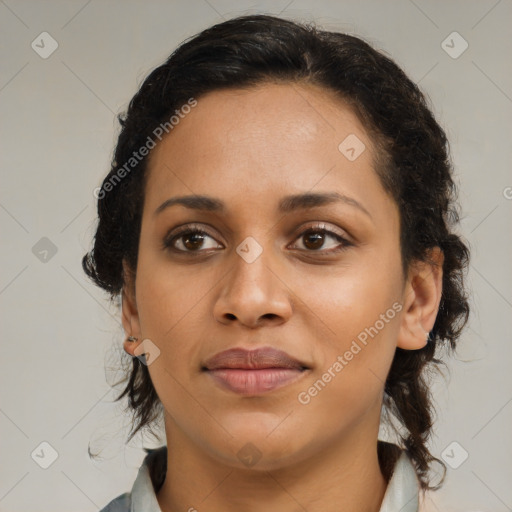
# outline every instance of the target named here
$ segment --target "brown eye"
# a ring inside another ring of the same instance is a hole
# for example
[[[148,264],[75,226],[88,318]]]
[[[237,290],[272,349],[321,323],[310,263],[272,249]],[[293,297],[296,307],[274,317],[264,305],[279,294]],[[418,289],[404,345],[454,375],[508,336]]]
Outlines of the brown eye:
[[[204,241],[204,235],[198,232],[194,232],[186,235],[181,235],[180,239],[181,239],[184,247],[189,250],[195,250],[200,248]]]
[[[310,231],[306,233],[308,234],[303,234],[304,244],[308,249],[315,250],[320,249],[324,243],[325,239],[325,235],[323,233],[316,231]]]
[[[163,248],[174,250],[175,252],[190,253],[198,253],[203,251],[203,250],[215,248],[221,248],[211,235],[202,230],[186,228],[176,233],[175,233],[165,239],[163,243]],[[213,241],[208,244],[205,242],[209,239]]]
[[[339,234],[324,227],[324,223],[319,225],[309,228],[301,233],[297,239],[302,241],[303,248],[299,246],[298,248],[308,252],[315,252],[321,255],[326,255],[339,252],[345,249],[353,244]],[[339,243],[331,243],[326,248],[325,244],[331,239]]]
[[[212,249],[219,249],[224,248],[211,235],[202,229],[185,226],[165,237],[162,246],[163,250],[170,250],[176,253],[189,254],[200,254]],[[339,234],[331,230],[325,228],[323,223],[319,225],[309,228],[301,233],[297,239],[302,242],[297,248],[305,252],[314,253],[318,253],[318,255],[327,255],[344,250],[353,244]]]

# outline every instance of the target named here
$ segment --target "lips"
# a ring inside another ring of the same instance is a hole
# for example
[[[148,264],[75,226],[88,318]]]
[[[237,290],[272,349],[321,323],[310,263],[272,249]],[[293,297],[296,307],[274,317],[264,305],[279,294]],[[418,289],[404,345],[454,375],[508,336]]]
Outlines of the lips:
[[[213,380],[223,388],[244,395],[257,395],[269,392],[290,384],[303,376],[309,368],[302,362],[294,358],[285,352],[268,347],[264,347],[253,350],[247,350],[240,348],[230,349],[219,353],[207,360],[202,368]]]
[[[241,348],[234,348],[219,353],[207,360],[204,366],[205,370],[228,369],[256,370],[261,369],[275,368],[296,369],[302,370],[308,368],[305,364],[292,357],[285,352],[269,347],[264,347],[253,350],[248,350]]]

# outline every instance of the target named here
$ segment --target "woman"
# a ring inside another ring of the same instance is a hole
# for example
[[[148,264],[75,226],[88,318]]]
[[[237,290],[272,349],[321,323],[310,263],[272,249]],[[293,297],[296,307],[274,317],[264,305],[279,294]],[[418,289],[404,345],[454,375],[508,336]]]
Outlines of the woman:
[[[134,416],[133,435],[163,416],[167,446],[148,452],[131,491],[113,500],[104,510],[143,510],[147,512],[259,510],[418,511],[420,494],[434,487],[429,473],[436,460],[426,446],[432,428],[430,395],[424,372],[437,363],[435,348],[444,343],[453,349],[470,312],[462,280],[469,256],[465,243],[452,231],[458,219],[447,140],[416,85],[389,59],[358,38],[264,15],[238,17],[214,26],[185,42],[144,81],[125,114],[111,169],[97,193],[99,220],[93,250],[82,259],[85,273],[114,298],[121,296],[126,351],[134,360],[122,397],[127,396]],[[378,439],[382,412],[398,421],[395,444]]]

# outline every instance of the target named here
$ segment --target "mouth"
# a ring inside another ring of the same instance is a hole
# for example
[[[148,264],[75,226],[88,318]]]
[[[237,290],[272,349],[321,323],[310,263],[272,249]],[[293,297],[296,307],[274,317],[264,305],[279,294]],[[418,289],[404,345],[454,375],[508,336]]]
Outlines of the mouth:
[[[292,357],[285,352],[268,347],[264,347],[253,350],[247,350],[240,348],[235,348],[219,353],[207,360],[201,369],[209,375],[215,383],[223,388],[242,395],[257,395],[266,393],[276,390],[292,383],[304,376],[310,368],[302,362]]]

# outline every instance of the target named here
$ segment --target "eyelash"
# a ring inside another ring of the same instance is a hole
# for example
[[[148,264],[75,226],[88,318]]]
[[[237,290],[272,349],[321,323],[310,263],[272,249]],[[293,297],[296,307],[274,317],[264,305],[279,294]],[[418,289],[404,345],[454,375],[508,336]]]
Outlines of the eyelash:
[[[327,229],[323,223],[319,223],[308,227],[300,233],[295,239],[299,239],[307,234],[326,234],[332,237],[342,244],[334,249],[324,250],[315,250],[299,249],[309,253],[317,253],[321,255],[329,255],[341,252],[345,250],[353,244],[339,234],[331,230]],[[206,251],[202,250],[195,251],[178,249],[174,247],[174,242],[186,235],[199,234],[214,238],[213,236],[203,229],[200,228],[193,225],[187,225],[180,228],[170,236],[165,237],[162,246],[162,250],[170,250],[176,253],[195,256]]]

